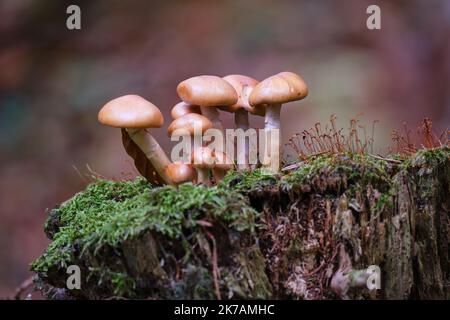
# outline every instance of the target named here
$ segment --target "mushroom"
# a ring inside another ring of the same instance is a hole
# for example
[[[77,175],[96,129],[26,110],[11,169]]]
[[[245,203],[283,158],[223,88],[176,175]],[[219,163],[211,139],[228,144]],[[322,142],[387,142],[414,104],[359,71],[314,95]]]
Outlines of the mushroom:
[[[215,165],[214,163],[215,159],[213,154],[213,150],[207,147],[199,147],[194,150],[192,157],[193,166],[197,169],[197,182],[209,186],[211,185],[210,174]]]
[[[249,101],[250,105],[255,106],[266,104],[265,125],[266,136],[265,143],[265,154],[270,156],[270,162],[264,164],[274,172],[279,172],[280,166],[280,118],[281,104],[302,99],[306,97],[308,93],[308,87],[302,78],[298,75],[291,72],[281,72],[262,81],[255,87],[249,97]],[[269,143],[272,143],[272,148],[269,148]],[[272,158],[277,155],[277,160]]]
[[[209,119],[202,115],[194,113],[190,113],[176,119],[169,125],[168,130],[168,134],[171,135],[177,131],[182,129],[186,130],[186,134],[192,135],[197,132],[194,131],[197,130],[201,133],[211,128],[212,128],[213,124]]]
[[[252,78],[242,75],[229,75],[222,78],[233,86],[238,95],[238,101],[234,104],[230,106],[224,106],[220,107],[221,110],[234,113],[235,117],[235,127],[238,129],[242,129],[244,132],[248,130],[249,124],[248,112],[255,113],[260,112],[261,109],[250,106],[248,102],[248,98],[253,89],[258,83],[258,81]],[[237,154],[238,162],[237,160],[238,169],[240,170],[249,169],[249,163],[248,159],[249,149],[249,144],[247,140],[244,143],[244,150],[237,150]],[[240,159],[240,155],[242,155],[242,160]]]
[[[201,114],[200,107],[195,105],[192,105],[183,101],[178,103],[173,107],[171,111],[171,115],[173,119],[176,119],[187,114],[193,113],[200,114]]]
[[[189,113],[176,119],[169,125],[168,129],[168,133],[171,137],[174,135],[178,136],[189,137],[189,142],[192,137],[194,137],[194,146],[201,146],[202,144],[201,140],[202,134],[213,126],[209,119],[199,114],[193,113]],[[192,142],[189,148],[189,154],[185,156],[185,160],[189,161],[191,160],[192,146]],[[172,159],[178,156],[179,150],[173,149]],[[196,143],[195,138],[200,139],[200,142]]]
[[[187,103],[200,106],[201,113],[213,123],[213,127],[222,131],[223,133],[223,126],[219,116],[218,106],[227,106],[235,104],[238,99],[237,93],[231,85],[220,77],[208,75],[203,75],[190,78],[181,82],[177,87],[177,93],[182,100]]]
[[[194,180],[196,174],[194,169],[191,164],[187,164],[180,162],[175,162],[173,163],[168,165],[165,170],[167,175],[171,180],[174,185],[177,186],[180,184]]]
[[[158,108],[150,102],[139,96],[135,95],[126,95],[110,101],[104,105],[98,114],[98,121],[103,124],[114,127],[126,129],[130,137],[143,152],[153,165],[156,171],[167,184],[171,183],[170,178],[166,175],[165,169],[171,162],[154,137],[145,130],[149,128],[158,128],[162,126],[164,122],[163,116]]]
[[[214,163],[213,174],[216,184],[223,179],[227,171],[231,170],[233,168],[233,164],[232,162],[227,156],[224,152],[216,151],[214,154],[214,159],[215,159]]]

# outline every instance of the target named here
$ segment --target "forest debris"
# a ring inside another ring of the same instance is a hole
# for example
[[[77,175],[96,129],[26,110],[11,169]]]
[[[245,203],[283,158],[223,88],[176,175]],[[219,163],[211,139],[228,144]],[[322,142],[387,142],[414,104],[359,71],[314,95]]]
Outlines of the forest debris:
[[[30,289],[33,285],[34,284],[33,281],[34,276],[30,276],[21,283],[15,290],[14,299],[19,300],[21,300],[22,296],[23,293]]]

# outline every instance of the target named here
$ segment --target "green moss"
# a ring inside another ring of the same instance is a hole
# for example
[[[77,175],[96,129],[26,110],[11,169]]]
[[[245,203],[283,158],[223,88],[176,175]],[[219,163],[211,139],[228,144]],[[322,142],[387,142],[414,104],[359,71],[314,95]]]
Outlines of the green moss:
[[[257,169],[253,171],[232,171],[228,172],[228,173],[220,184],[221,188],[231,188],[238,191],[246,191],[259,188],[263,188],[277,183],[278,177],[277,175],[267,173],[267,171],[263,169]]]
[[[32,270],[45,273],[51,267],[66,267],[66,263],[72,259],[72,247],[76,242],[99,232],[102,227],[117,213],[125,213],[146,203],[146,199],[151,188],[143,179],[139,179],[134,182],[117,182],[100,180],[93,184],[89,185],[85,191],[77,194],[72,199],[62,204],[58,209],[53,210],[45,226],[47,233],[55,233],[49,230],[52,226],[53,217],[57,216],[59,226],[57,231],[54,235],[51,243],[44,254],[32,264]]]
[[[376,212],[380,212],[384,210],[386,206],[389,210],[393,209],[394,204],[392,199],[395,194],[394,192],[395,188],[393,185],[391,189],[390,189],[385,193],[381,194],[379,198],[375,203],[375,204],[372,209],[372,211]]]
[[[262,189],[267,187],[276,185],[289,186],[293,184],[301,184],[310,182],[313,178],[325,173],[329,176],[334,175],[345,175],[348,180],[361,180],[365,183],[376,180],[382,180],[386,181],[389,177],[388,169],[389,165],[387,161],[375,158],[367,154],[349,154],[335,155],[326,154],[324,155],[313,156],[295,170],[283,175],[268,174],[264,169],[257,169],[253,171],[232,171],[228,173],[220,185],[221,187],[232,188],[241,192],[258,189]]]
[[[91,268],[90,271],[89,278],[95,277],[98,279],[97,282],[98,285],[104,285],[105,282],[113,288],[114,295],[120,297],[126,296],[130,297],[134,297],[134,291],[136,287],[136,282],[134,278],[124,272],[117,272],[113,271],[106,267],[107,268]]]
[[[348,154],[338,155],[324,155],[316,156],[310,159],[303,165],[294,171],[284,176],[280,183],[288,187],[293,184],[302,184],[311,182],[313,178],[323,175],[330,176],[345,176],[348,181],[356,180],[360,181],[364,184],[371,182],[387,181],[390,177],[388,170],[389,165],[387,161],[375,158],[367,154]]]
[[[403,169],[417,168],[419,167],[423,169],[419,174],[427,174],[431,173],[432,168],[438,167],[442,164],[449,160],[450,156],[450,147],[444,145],[443,147],[431,149],[424,149],[419,151],[415,154],[406,160],[402,165]]]
[[[110,276],[112,284],[114,287],[114,293],[118,296],[123,296],[127,295],[128,296],[133,295],[133,289],[134,289],[136,285],[135,280],[126,273],[114,272],[110,274]]]
[[[449,174],[449,169],[445,167],[443,171],[436,175],[435,170],[443,170],[442,166],[450,160],[450,147],[446,146],[438,148],[421,150],[405,161],[402,165],[402,169],[411,173],[411,178],[415,177],[418,188],[420,193],[423,198],[429,198],[434,194],[433,185],[430,181],[430,177],[434,177],[438,178],[443,175]]]
[[[177,239],[181,237],[185,228],[194,231],[199,227],[196,221],[201,219],[221,221],[237,231],[247,230],[253,232],[256,226],[255,221],[257,213],[247,205],[243,196],[235,191],[214,187],[210,188],[188,184],[181,185],[178,190],[172,187],[153,188],[141,178],[134,181],[121,182],[100,180],[88,186],[86,190],[78,194],[53,211],[46,225],[47,230],[53,227],[53,219],[58,219],[58,230],[48,233],[54,233],[52,242],[44,254],[32,264],[32,270],[36,272],[45,273],[51,268],[64,268],[73,258],[74,246],[79,246],[82,251],[89,249],[96,251],[106,244],[111,246],[115,246],[127,239],[139,235],[144,231],[149,230],[170,238]]]
[[[330,166],[334,161],[335,156],[329,155],[321,155],[310,158],[308,162],[301,166],[299,168],[283,177],[282,184],[291,184],[296,183],[301,184],[305,182],[310,179],[312,175],[317,174],[321,170]]]

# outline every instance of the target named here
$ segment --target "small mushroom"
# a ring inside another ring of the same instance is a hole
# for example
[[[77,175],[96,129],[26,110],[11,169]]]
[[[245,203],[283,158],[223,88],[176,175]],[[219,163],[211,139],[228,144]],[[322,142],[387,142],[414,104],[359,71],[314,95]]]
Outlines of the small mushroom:
[[[192,157],[193,166],[197,169],[197,182],[203,184],[207,186],[211,186],[211,178],[210,180],[211,169],[213,169],[215,165],[214,163],[215,159],[213,154],[213,150],[207,147],[199,147],[194,150]]]
[[[195,105],[192,105],[183,101],[178,103],[173,107],[171,111],[171,115],[173,119],[176,119],[187,114],[193,113],[200,114],[201,114],[200,107]]]
[[[249,129],[249,119],[248,114],[249,112],[259,114],[264,111],[259,107],[254,107],[249,104],[248,98],[254,88],[259,82],[253,78],[242,75],[229,75],[222,78],[233,86],[238,95],[238,100],[234,105],[220,107],[221,110],[234,113],[235,117],[235,126],[237,129],[241,129],[245,131]],[[249,145],[248,141],[244,141],[244,150],[237,150],[238,160],[239,160],[237,164],[239,170],[244,170],[249,168]],[[240,154],[244,155],[242,161],[238,158]]]
[[[194,113],[190,113],[176,119],[169,125],[168,130],[168,134],[171,138],[174,135],[188,137],[191,139],[191,137],[194,137],[194,143],[190,139],[190,148],[186,151],[183,147],[183,154],[185,150],[187,154],[183,157],[185,162],[191,160],[192,150],[193,146],[202,146],[202,134],[208,129],[212,128],[212,124],[209,119],[199,114]],[[176,150],[172,150],[176,154],[177,154]],[[197,137],[198,141],[195,141]],[[198,135],[198,137],[195,136]]]
[[[221,181],[224,177],[227,172],[233,168],[233,164],[231,160],[227,156],[224,152],[216,151],[214,154],[215,161],[214,164],[213,172],[213,176],[216,182],[217,183]]]
[[[250,95],[249,100],[251,106],[266,105],[265,124],[266,137],[265,146],[266,154],[273,155],[273,152],[277,152],[279,157],[275,162],[272,156],[270,162],[267,166],[274,172],[279,172],[280,168],[280,159],[281,155],[280,150],[280,118],[281,104],[302,99],[306,97],[308,93],[308,87],[302,78],[298,75],[291,72],[281,72],[262,81],[256,86]],[[276,141],[270,141],[269,136],[272,136],[273,129],[278,131],[273,133],[277,137]],[[270,142],[274,143],[272,151],[269,147]]]
[[[166,175],[171,179],[172,183],[176,186],[183,183],[193,181],[196,175],[195,169],[190,164],[186,164],[181,162],[174,162],[166,167]]]
[[[199,114],[194,113],[190,113],[180,117],[176,119],[169,125],[168,130],[168,134],[171,135],[178,130],[182,129],[186,130],[186,134],[193,135],[196,133],[196,129],[199,133],[203,133],[209,129],[213,127],[212,122],[206,117]]]
[[[231,85],[220,77],[208,75],[203,75],[190,78],[181,82],[177,87],[177,93],[182,100],[187,103],[200,106],[202,115],[210,119],[213,124],[214,128],[221,130],[223,133],[223,126],[219,116],[218,106],[227,106],[235,104],[238,99],[237,93]]]
[[[126,129],[130,137],[143,152],[152,164],[157,172],[166,183],[170,185],[171,181],[164,170],[171,162],[154,137],[145,130],[149,128],[158,128],[162,126],[164,121],[163,115],[157,107],[150,102],[139,96],[135,95],[126,95],[110,101],[104,105],[98,114],[98,121],[103,124],[114,127]]]

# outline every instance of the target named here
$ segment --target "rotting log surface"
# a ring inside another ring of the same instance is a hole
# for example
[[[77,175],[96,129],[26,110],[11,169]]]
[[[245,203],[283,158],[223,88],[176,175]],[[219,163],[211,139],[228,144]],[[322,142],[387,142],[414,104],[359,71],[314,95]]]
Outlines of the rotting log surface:
[[[81,238],[62,247],[69,252],[62,261],[44,266],[42,257],[33,264],[36,286],[50,298],[87,298],[98,299],[118,297],[137,298],[162,298],[209,299],[213,298],[340,299],[450,299],[449,225],[450,191],[450,148],[444,147],[439,149],[422,151],[400,164],[361,155],[338,155],[317,157],[294,171],[281,176],[262,176],[258,172],[229,174],[221,185],[212,189],[221,190],[213,197],[226,197],[219,207],[226,212],[232,210],[251,218],[245,223],[254,223],[255,229],[236,227],[236,214],[233,218],[213,213],[218,209],[206,200],[183,208],[180,236],[172,237],[154,228],[142,228],[128,236],[117,240],[114,245],[93,246]],[[67,275],[64,268],[71,264],[80,265],[83,276],[82,290],[65,290]],[[370,291],[365,287],[366,268],[371,265],[379,266],[381,273],[381,290]],[[50,238],[54,239],[66,222],[61,221],[61,212],[56,208],[50,215],[46,230]],[[195,226],[188,223],[193,215],[196,219]],[[204,187],[184,186],[195,190]],[[255,217],[247,214],[254,209]],[[150,198],[159,190],[153,189]]]

